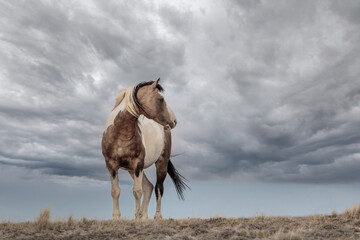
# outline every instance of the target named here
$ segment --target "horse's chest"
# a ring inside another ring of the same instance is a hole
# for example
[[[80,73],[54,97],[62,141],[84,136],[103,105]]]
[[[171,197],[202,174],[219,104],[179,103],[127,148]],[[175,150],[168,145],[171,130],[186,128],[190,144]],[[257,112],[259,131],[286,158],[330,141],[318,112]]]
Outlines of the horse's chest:
[[[154,121],[147,118],[143,116],[142,116],[137,120],[139,121],[139,125],[141,132],[142,142],[144,146],[145,150],[144,168],[146,168],[150,166],[157,161],[163,152],[165,144],[164,127]]]

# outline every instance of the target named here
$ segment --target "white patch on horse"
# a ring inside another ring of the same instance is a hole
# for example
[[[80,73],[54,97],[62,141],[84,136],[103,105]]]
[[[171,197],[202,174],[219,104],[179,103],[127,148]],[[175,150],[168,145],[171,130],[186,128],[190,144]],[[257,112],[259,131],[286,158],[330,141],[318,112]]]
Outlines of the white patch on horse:
[[[110,125],[114,124],[114,121],[116,117],[119,113],[119,112],[124,110],[125,109],[125,105],[123,100],[111,113],[106,123],[105,130],[103,131],[107,131],[106,130]]]
[[[163,152],[165,143],[164,127],[156,122],[141,115],[138,120],[142,138],[143,143],[145,150],[144,168],[147,168],[157,161],[162,153]]]

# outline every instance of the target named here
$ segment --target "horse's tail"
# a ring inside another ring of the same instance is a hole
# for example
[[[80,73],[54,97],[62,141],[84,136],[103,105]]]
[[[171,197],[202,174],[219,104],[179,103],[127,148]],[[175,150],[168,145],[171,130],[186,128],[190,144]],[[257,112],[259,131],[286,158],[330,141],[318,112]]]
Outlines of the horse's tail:
[[[169,158],[167,172],[170,176],[175,186],[179,199],[184,200],[184,198],[183,191],[187,188],[191,189],[190,188],[184,181],[186,181],[186,180],[177,170],[172,163],[170,159]]]

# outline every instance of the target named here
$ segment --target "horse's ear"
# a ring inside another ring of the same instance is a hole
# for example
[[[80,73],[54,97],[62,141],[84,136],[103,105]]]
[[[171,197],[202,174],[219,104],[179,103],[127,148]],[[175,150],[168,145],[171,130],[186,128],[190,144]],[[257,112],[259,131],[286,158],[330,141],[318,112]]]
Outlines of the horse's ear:
[[[157,78],[159,79],[155,81],[152,85],[154,89],[157,88],[158,83],[160,80],[160,78]]]

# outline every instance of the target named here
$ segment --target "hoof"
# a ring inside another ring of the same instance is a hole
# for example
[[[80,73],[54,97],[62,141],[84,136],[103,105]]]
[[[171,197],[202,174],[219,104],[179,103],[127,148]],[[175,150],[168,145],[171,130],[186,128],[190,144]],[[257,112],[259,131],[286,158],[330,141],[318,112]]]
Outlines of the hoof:
[[[154,217],[155,220],[159,220],[162,219],[162,216],[160,212],[157,212]]]
[[[140,220],[144,221],[148,220],[148,214],[142,214],[142,217],[141,215]]]
[[[136,212],[135,215],[135,220],[138,220],[142,219],[142,213],[139,211],[140,212]]]

